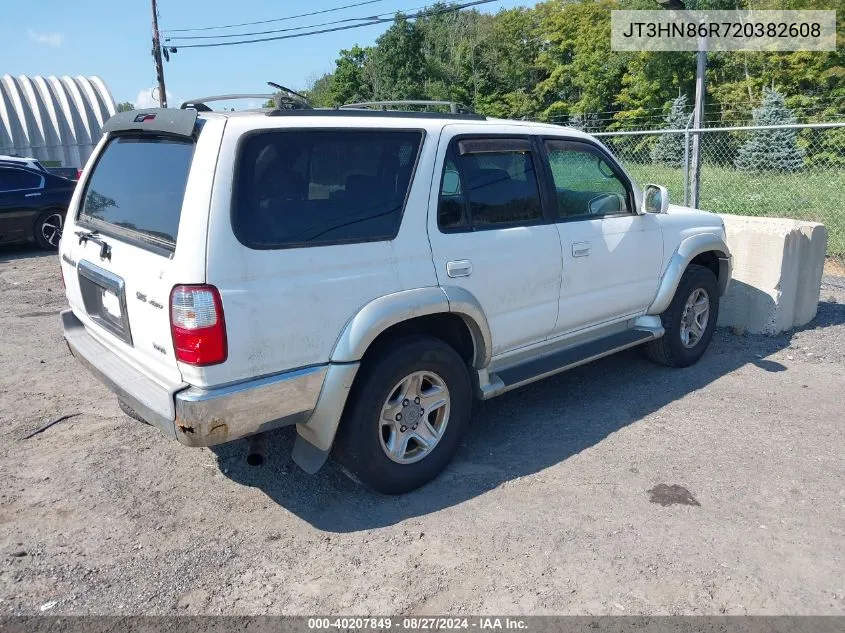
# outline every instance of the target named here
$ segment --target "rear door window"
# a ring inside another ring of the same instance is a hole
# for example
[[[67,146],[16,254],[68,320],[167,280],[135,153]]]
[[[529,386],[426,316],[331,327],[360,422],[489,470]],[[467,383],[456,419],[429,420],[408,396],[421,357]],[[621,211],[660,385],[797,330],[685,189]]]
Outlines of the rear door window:
[[[241,149],[232,215],[233,231],[243,244],[252,248],[278,248],[387,240],[396,237],[422,140],[422,132],[395,130],[299,130],[264,132],[250,136],[245,140]]]
[[[171,250],[175,247],[186,184],[195,145],[192,140],[144,135],[116,137],[110,141],[98,159],[87,185],[79,215],[79,222],[95,229],[114,232],[137,238]]]
[[[438,212],[438,226],[443,231],[450,232],[499,228],[540,223],[543,219],[539,190],[530,141],[519,138],[469,138],[452,142],[444,164]]]
[[[0,168],[0,191],[17,191],[29,189],[35,189],[40,187],[42,180],[41,176],[21,169],[9,168]]]

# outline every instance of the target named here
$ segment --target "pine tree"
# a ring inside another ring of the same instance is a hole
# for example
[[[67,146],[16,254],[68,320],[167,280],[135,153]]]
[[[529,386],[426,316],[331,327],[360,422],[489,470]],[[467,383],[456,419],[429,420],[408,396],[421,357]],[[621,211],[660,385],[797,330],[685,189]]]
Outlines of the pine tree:
[[[675,167],[682,167],[684,163],[685,145],[685,133],[668,133],[659,135],[657,143],[653,146],[651,154],[652,162],[664,164]],[[680,95],[671,102],[670,110],[665,120],[664,129],[684,130],[687,126],[689,116],[687,112],[687,99],[686,95]]]
[[[800,170],[804,165],[804,151],[797,145],[798,129],[782,129],[780,130],[763,130],[753,131],[749,138],[739,150],[735,165],[737,169],[744,171],[775,171],[788,172]],[[783,95],[773,89],[764,88],[763,100],[760,107],[753,110],[753,123],[759,126],[796,124],[796,118],[786,106]]]

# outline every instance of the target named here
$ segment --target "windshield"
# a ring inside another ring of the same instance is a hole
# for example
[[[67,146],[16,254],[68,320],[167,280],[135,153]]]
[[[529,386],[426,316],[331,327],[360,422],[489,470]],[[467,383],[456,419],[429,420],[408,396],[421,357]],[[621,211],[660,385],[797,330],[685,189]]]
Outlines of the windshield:
[[[186,183],[195,145],[193,140],[150,136],[123,136],[112,139],[100,156],[88,182],[78,220],[97,229],[115,228],[117,233],[124,233],[170,249],[175,247]]]

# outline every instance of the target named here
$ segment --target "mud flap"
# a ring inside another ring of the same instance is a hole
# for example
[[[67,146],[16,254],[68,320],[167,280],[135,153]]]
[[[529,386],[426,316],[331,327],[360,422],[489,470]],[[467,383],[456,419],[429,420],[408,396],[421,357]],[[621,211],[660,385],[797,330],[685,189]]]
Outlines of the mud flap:
[[[301,436],[297,434],[295,442],[291,454],[293,461],[304,471],[308,474],[312,475],[318,472],[326,462],[330,453],[330,450],[323,451],[316,447]]]

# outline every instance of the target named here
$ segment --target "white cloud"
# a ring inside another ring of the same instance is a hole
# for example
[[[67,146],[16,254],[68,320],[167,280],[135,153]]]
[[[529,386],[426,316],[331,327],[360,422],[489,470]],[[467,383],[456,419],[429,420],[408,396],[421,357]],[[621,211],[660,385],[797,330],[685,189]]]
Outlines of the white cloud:
[[[47,45],[53,47],[59,47],[62,43],[65,37],[60,33],[39,33],[31,29],[27,29],[27,33],[30,39],[39,44]]]
[[[158,88],[142,89],[138,94],[134,102],[134,107],[138,109],[158,107],[160,106],[158,99]],[[169,107],[178,107],[179,104],[176,103],[176,98],[169,89],[166,92]]]

